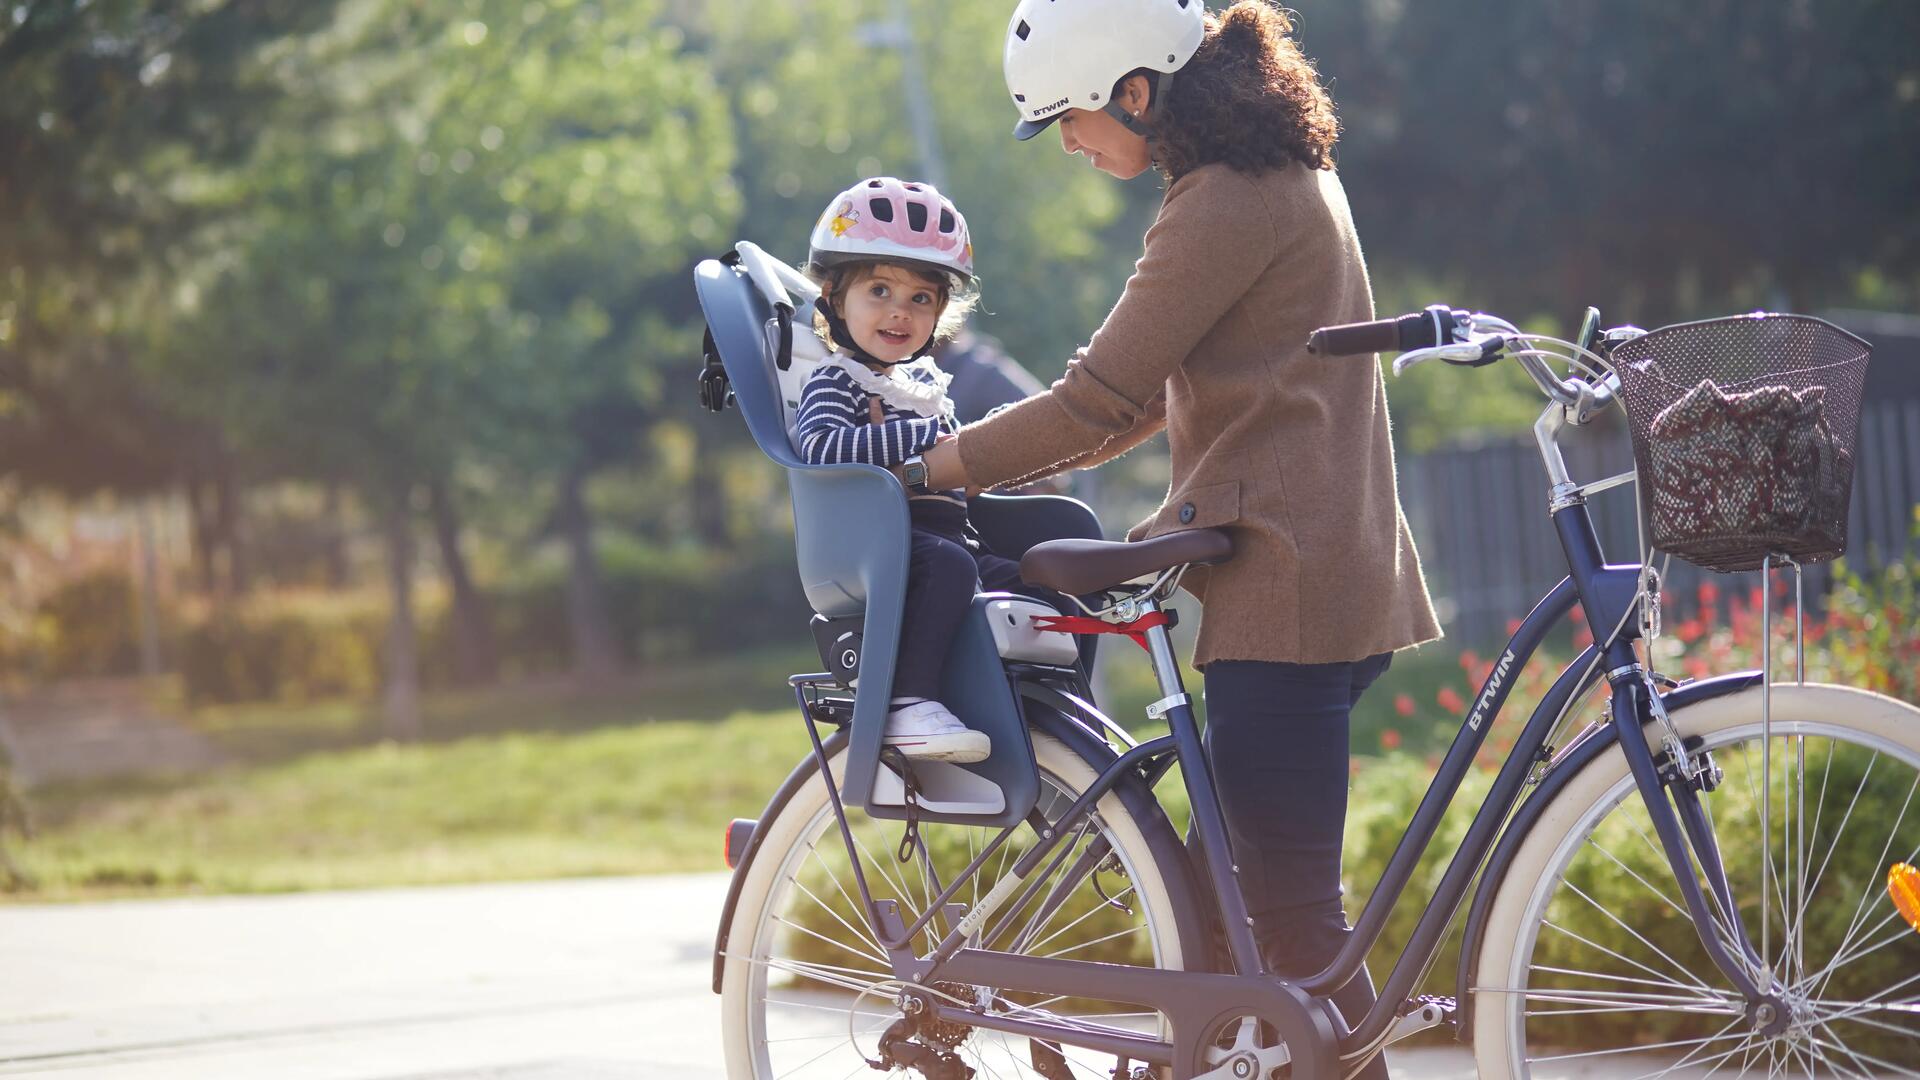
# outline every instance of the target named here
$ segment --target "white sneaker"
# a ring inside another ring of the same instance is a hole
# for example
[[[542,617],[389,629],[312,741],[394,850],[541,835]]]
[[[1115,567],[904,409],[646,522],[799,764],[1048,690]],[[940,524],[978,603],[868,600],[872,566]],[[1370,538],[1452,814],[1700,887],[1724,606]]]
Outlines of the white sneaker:
[[[884,745],[898,749],[906,757],[965,763],[979,762],[989,757],[991,745],[988,734],[968,728],[942,704],[936,701],[926,700],[894,709],[888,716],[883,741]]]

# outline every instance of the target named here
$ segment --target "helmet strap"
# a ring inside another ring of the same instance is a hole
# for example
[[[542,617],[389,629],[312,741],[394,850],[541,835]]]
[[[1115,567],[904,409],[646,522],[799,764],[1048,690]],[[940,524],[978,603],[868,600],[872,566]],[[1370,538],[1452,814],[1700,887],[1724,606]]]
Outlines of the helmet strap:
[[[832,341],[855,359],[865,364],[882,366],[888,368],[913,362],[930,354],[934,346],[934,335],[930,335],[926,342],[909,357],[895,361],[885,361],[873,356],[856,343],[846,322],[834,309],[826,294],[822,293],[815,301],[815,307],[826,320]]]
[[[1101,110],[1115,119],[1131,132],[1142,137],[1147,135],[1144,122],[1138,117],[1130,113],[1115,100],[1110,99]],[[1170,72],[1155,72],[1150,80],[1149,108],[1160,104],[1173,81],[1175,75]]]

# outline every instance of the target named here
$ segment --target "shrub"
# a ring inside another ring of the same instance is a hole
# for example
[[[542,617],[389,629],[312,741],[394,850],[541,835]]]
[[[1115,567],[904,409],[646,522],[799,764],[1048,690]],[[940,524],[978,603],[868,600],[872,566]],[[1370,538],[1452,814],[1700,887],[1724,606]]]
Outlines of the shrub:
[[[40,602],[37,608],[34,633],[38,670],[47,678],[97,677],[128,674],[137,669],[138,645],[138,618],[134,586],[127,575],[118,571],[97,571],[62,584]]]
[[[352,598],[263,597],[228,613],[212,613],[187,627],[180,640],[179,661],[185,694],[195,705],[270,700],[296,703],[343,696],[369,696],[379,689],[380,653],[386,630],[386,613],[375,596],[356,594]]]

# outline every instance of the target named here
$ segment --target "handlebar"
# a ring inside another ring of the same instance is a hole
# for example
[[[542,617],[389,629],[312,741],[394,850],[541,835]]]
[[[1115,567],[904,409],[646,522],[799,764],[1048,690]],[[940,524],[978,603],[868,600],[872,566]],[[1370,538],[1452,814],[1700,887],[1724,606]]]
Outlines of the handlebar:
[[[1460,366],[1483,366],[1507,355],[1515,359],[1540,390],[1555,403],[1566,408],[1570,422],[1581,425],[1613,402],[1618,388],[1618,377],[1605,369],[1605,359],[1584,344],[1522,332],[1507,321],[1491,315],[1433,305],[1423,311],[1393,318],[1317,329],[1308,336],[1308,351],[1313,354],[1334,356],[1400,351],[1393,365],[1395,375],[1425,360],[1440,359]],[[1558,376],[1546,361],[1553,357],[1594,370],[1594,381]],[[1637,328],[1625,327],[1608,333],[1609,339],[1642,334]],[[1597,320],[1597,311],[1588,318]]]
[[[1435,304],[1421,312],[1388,319],[1320,328],[1309,334],[1307,347],[1310,354],[1340,356],[1393,351],[1405,351],[1457,343],[1457,329],[1470,314]]]

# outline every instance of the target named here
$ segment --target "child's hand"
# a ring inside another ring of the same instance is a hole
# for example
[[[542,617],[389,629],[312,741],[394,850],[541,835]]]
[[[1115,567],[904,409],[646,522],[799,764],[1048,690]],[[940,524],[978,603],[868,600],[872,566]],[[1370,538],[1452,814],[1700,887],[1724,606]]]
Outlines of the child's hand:
[[[870,422],[874,425],[883,425],[885,421],[883,405],[878,396],[869,397],[869,414]]]

